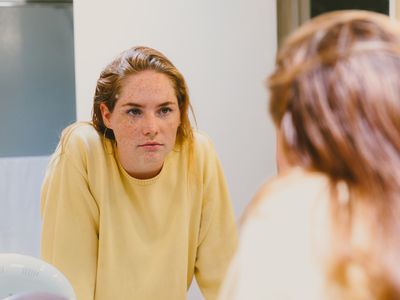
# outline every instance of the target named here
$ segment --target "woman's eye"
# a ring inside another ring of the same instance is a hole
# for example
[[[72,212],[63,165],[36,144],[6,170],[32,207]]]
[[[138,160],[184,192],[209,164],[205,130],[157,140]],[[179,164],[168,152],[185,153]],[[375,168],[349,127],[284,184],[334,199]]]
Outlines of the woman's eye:
[[[162,107],[160,110],[160,114],[162,115],[166,115],[172,111],[172,109],[168,107]]]
[[[137,108],[133,108],[129,110],[128,113],[129,114],[135,116],[137,116],[141,114],[141,110]]]

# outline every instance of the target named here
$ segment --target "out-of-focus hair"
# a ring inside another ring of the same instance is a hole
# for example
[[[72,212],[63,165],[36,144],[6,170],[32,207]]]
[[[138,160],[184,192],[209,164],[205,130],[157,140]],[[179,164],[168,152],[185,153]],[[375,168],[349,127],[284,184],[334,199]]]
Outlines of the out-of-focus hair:
[[[284,153],[290,162],[306,169],[325,173],[331,179],[331,247],[326,266],[327,283],[335,299],[400,299],[400,76],[400,24],[388,17],[377,13],[362,11],[342,11],[322,15],[308,22],[287,39],[277,55],[276,69],[267,82],[270,92],[270,113],[282,136]]]

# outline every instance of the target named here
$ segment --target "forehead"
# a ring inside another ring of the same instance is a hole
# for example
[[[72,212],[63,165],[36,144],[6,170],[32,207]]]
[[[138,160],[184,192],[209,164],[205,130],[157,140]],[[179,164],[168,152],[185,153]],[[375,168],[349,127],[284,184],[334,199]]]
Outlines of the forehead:
[[[129,75],[121,82],[121,86],[119,91],[118,96],[119,101],[124,100],[130,101],[155,100],[171,101],[176,98],[174,86],[172,80],[166,75],[162,73],[151,70],[145,70],[147,71],[142,71],[136,74]]]

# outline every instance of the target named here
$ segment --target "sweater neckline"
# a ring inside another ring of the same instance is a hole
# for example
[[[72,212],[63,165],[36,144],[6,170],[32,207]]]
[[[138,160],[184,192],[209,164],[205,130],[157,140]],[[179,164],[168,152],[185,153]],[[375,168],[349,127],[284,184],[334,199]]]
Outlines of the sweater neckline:
[[[117,147],[116,142],[112,143],[113,150],[113,154],[117,163],[119,170],[128,181],[136,185],[139,185],[144,186],[153,184],[157,182],[163,175],[166,171],[169,162],[172,151],[166,155],[166,156],[161,169],[159,173],[155,176],[151,178],[147,179],[139,179],[131,176],[123,167],[120,161],[117,149]]]

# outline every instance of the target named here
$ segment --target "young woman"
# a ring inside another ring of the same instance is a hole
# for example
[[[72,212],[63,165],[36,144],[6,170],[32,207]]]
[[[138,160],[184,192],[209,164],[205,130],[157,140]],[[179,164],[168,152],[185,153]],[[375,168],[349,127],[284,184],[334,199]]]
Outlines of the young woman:
[[[239,248],[224,286],[220,299],[305,299],[309,300],[332,299],[400,299],[400,60],[400,25],[386,16],[371,12],[355,11],[343,11],[322,15],[304,25],[287,40],[277,56],[276,70],[269,79],[270,111],[277,128],[280,165],[286,165],[280,174],[261,188],[245,215]]]
[[[184,78],[169,60],[158,51],[145,47],[135,47],[124,52],[105,68],[97,82],[91,123],[76,123],[64,130],[60,143],[49,165],[42,189],[42,257],[65,273],[72,284],[79,299],[186,299],[186,293],[194,274],[206,299],[215,299],[229,261],[235,249],[236,237],[234,217],[222,169],[212,144],[206,135],[192,131],[188,115],[190,103]]]

